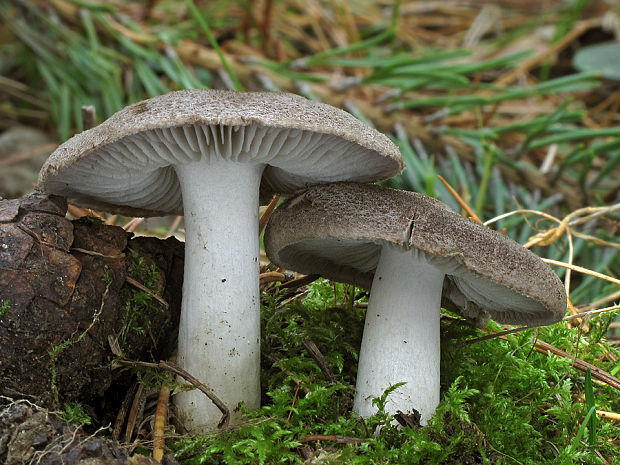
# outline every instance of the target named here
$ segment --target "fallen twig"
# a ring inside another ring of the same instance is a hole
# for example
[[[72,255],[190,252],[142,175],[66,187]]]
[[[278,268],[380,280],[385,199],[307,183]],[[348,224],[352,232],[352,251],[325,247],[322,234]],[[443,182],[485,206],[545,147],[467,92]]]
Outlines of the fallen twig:
[[[311,339],[307,339],[302,342],[304,346],[311,356],[317,363],[323,374],[330,383],[335,383],[335,379],[333,374],[330,368],[321,352],[315,343]]]
[[[168,405],[171,387],[170,383],[172,380],[170,375],[168,375],[161,386],[157,402],[153,428],[153,457],[156,461],[160,462],[163,458],[165,446],[164,435],[168,409]],[[170,362],[174,362],[176,358],[174,356]]]
[[[565,352],[539,339],[538,338],[534,344],[534,349],[539,352],[545,354],[549,352],[559,356],[571,359],[574,367],[584,372],[590,369],[593,377],[618,390],[620,390],[620,380],[609,373],[591,364]]]
[[[133,278],[127,276],[126,279],[127,282],[138,289],[148,294],[160,303],[167,309],[169,308],[169,304],[161,297]]]
[[[296,440],[301,443],[305,443],[315,441],[332,441],[337,443],[346,444],[360,444],[367,440],[364,439],[337,435],[309,435]]]
[[[183,378],[196,388],[205,394],[222,413],[222,417],[216,427],[220,428],[227,426],[230,418],[230,411],[220,399],[202,383],[196,378],[186,371],[181,368],[177,365],[171,362],[165,361],[161,361],[157,363],[125,360],[121,360],[117,362],[122,365],[137,367],[137,366],[155,369],[162,369],[173,373]]]
[[[606,418],[611,419],[618,421],[620,421],[620,414],[612,412],[603,411],[597,410],[596,412],[598,416],[602,418]]]

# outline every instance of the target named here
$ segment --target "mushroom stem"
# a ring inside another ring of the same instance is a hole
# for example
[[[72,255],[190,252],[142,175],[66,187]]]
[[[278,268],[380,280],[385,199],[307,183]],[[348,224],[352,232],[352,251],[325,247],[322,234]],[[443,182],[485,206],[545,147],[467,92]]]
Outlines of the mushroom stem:
[[[175,166],[182,190],[186,233],[185,264],[182,305],[178,343],[178,364],[211,389],[231,411],[231,425],[240,419],[239,405],[242,401],[248,409],[258,408],[260,401],[259,368],[260,362],[259,253],[258,231],[258,195],[260,181],[264,165],[238,163],[205,157],[201,161]],[[176,399],[181,421],[192,434],[214,430],[222,414],[198,389],[177,394]]]
[[[440,331],[439,327],[441,295],[444,273],[428,262],[423,254],[414,250],[400,250],[394,246],[384,245],[373,280],[360,353],[354,411],[365,418],[377,412],[377,408],[371,404],[373,398],[380,397],[387,388],[399,382],[407,382],[389,395],[386,406],[386,412],[393,414],[399,410],[406,413],[415,408],[421,415],[421,423],[425,425],[434,412],[439,400]]]

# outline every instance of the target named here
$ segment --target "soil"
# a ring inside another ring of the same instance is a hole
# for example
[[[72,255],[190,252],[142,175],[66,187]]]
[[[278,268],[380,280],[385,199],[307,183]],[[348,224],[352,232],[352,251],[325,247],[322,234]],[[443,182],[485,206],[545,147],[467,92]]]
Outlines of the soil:
[[[0,400],[0,463],[7,465],[22,465],[26,464],[49,465],[151,465],[159,463],[151,458],[139,455],[130,456],[123,448],[109,440],[94,434],[86,434],[81,428],[65,424],[54,415],[27,401],[23,400],[3,404]],[[173,465],[177,463],[171,456],[164,456],[161,465]]]

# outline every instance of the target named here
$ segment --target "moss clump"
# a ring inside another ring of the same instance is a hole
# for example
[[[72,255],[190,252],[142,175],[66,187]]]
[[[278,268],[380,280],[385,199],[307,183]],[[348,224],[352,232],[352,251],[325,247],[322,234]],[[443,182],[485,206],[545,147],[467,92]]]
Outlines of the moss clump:
[[[86,425],[91,425],[92,421],[91,417],[88,415],[81,404],[76,402],[70,402],[64,404],[61,412],[59,412],[59,416],[64,422],[75,425],[79,426]]]
[[[2,302],[0,306],[0,317],[4,315],[11,307],[10,305],[10,301],[6,300],[2,300]]]
[[[161,276],[155,263],[146,264],[144,259],[135,249],[128,249],[129,255],[128,254],[129,264],[127,270],[128,276],[134,279],[151,292],[144,291],[139,289],[133,289],[129,296],[125,301],[123,305],[123,325],[119,341],[122,347],[126,345],[130,334],[145,335],[150,329],[152,324],[150,315],[154,312],[163,312],[164,310],[153,296],[160,285]]]
[[[283,296],[264,295],[263,320],[263,408],[247,413],[247,423],[234,431],[178,441],[174,445],[177,457],[186,464],[302,463],[311,456],[315,463],[396,464],[542,464],[603,463],[597,454],[610,458],[618,456],[619,435],[612,422],[598,422],[594,446],[586,445],[583,421],[586,415],[584,374],[571,367],[571,359],[541,354],[532,350],[532,338],[537,337],[571,353],[579,344],[581,357],[592,363],[609,349],[595,337],[567,328],[565,323],[471,344],[462,343],[484,334],[463,320],[449,316],[442,319],[442,400],[428,427],[395,427],[393,419],[381,410],[390,390],[376,401],[380,411],[364,421],[351,411],[358,353],[363,325],[364,311],[349,305],[353,289],[321,280],[312,284],[306,298],[282,305]],[[620,399],[615,390],[607,385],[594,385],[595,401],[598,409],[619,411]],[[316,361],[303,346],[308,338],[317,345],[333,373],[335,382],[329,382]],[[598,362],[600,369],[610,370],[612,362]],[[492,322],[490,329],[496,330],[500,327]]]

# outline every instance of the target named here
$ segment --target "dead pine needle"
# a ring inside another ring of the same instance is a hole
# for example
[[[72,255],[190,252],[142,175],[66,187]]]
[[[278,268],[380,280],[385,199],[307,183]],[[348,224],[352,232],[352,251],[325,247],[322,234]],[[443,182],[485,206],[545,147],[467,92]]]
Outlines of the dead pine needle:
[[[124,230],[128,232],[133,232],[144,222],[145,218],[141,217],[136,217],[131,220],[126,224],[123,227]]]
[[[294,408],[298,395],[300,388],[302,384],[301,382],[298,382],[297,385],[292,402],[289,413],[287,417],[286,423],[288,424],[289,421],[292,416]]]
[[[127,391],[123,401],[119,410],[117,414],[113,429],[112,430],[112,437],[114,441],[118,441],[120,437],[122,429],[126,419],[131,404],[133,399],[134,399],[139,383],[135,381]]]
[[[86,216],[91,217],[97,218],[103,221],[104,219],[102,216],[90,209],[82,208],[69,204],[68,207],[68,213],[78,219]]]
[[[261,235],[270,217],[277,205],[280,199],[280,195],[274,195],[272,199],[261,216],[259,220],[259,229],[258,234]]]
[[[151,290],[133,278],[126,276],[126,282],[135,287],[141,291],[146,293],[156,300],[161,304],[167,309],[169,308],[169,304],[160,296],[156,294]]]
[[[436,175],[449,191],[462,208],[466,211],[468,215],[473,221],[483,224],[481,220],[476,214],[449,183],[440,175]]]
[[[543,258],[541,259],[549,264],[563,267],[575,271],[593,276],[607,281],[620,285],[620,279],[615,278],[589,269],[563,262],[551,259]]]
[[[170,226],[168,231],[167,232],[166,237],[174,235],[183,219],[183,215],[177,215]]]
[[[316,441],[330,441],[342,444],[359,444],[364,443],[365,439],[344,436],[334,435],[308,435],[297,440],[301,443],[304,443]]]
[[[168,414],[168,406],[171,388],[170,384],[173,379],[170,372],[161,386],[157,402],[153,427],[153,457],[156,461],[161,462],[165,449],[165,441],[164,437],[166,422]],[[172,357],[170,361],[174,363],[176,361],[176,357]]]
[[[526,330],[535,328],[537,326],[522,326],[520,327],[514,328],[499,332],[492,333],[478,338],[466,340],[456,344],[458,346],[463,346],[485,341],[488,340],[522,332]],[[573,315],[566,316],[561,320],[564,321],[580,320],[583,318],[589,317],[593,315],[620,310],[620,305],[615,305],[613,306],[573,314]]]
[[[276,271],[268,271],[259,275],[259,284],[261,289],[268,284],[273,282],[284,281],[286,277],[285,273],[281,273]]]
[[[137,390],[133,400],[131,408],[129,412],[125,434],[125,442],[130,444],[136,425],[141,421],[146,400],[145,383],[139,381]]]
[[[327,380],[331,383],[335,383],[335,378],[325,358],[318,347],[311,339],[308,338],[303,341],[303,345],[311,356],[317,363],[323,374]]]

